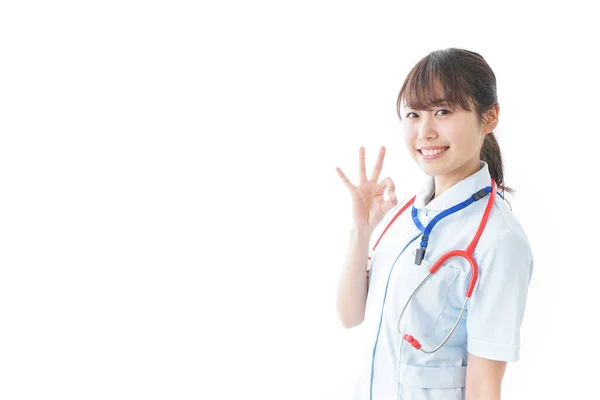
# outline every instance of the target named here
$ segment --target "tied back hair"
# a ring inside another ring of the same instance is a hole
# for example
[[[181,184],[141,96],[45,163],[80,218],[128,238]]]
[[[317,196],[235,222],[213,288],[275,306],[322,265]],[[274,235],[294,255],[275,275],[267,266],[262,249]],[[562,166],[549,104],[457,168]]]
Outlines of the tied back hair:
[[[481,124],[485,123],[485,113],[497,103],[496,77],[489,65],[480,54],[468,50],[457,48],[449,48],[431,52],[417,63],[407,76],[401,88],[397,101],[397,110],[398,116],[402,121],[401,106],[403,99],[408,107],[419,110],[429,110],[444,103],[470,111],[474,108]],[[485,135],[484,142],[481,149],[480,158],[488,164],[490,174],[504,197],[505,192],[514,194],[515,190],[504,185],[503,157],[496,137],[493,131]],[[441,89],[442,97],[437,97],[438,89]]]

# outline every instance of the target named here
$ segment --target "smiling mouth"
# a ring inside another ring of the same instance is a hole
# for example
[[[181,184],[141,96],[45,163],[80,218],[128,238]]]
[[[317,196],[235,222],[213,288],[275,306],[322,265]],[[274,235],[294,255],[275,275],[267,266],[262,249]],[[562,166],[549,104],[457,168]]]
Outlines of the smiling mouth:
[[[420,155],[427,156],[431,156],[440,154],[446,151],[449,147],[445,147],[443,148],[432,150],[425,150],[417,149],[417,150]]]

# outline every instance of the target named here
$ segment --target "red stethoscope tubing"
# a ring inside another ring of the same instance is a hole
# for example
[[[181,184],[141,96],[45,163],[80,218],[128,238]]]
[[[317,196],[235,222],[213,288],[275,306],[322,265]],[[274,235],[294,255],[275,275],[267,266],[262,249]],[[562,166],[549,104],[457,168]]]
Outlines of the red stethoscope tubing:
[[[465,304],[467,299],[471,297],[478,278],[478,266],[472,255],[488,220],[495,198],[497,187],[496,183],[492,178],[491,183],[491,192],[482,218],[476,233],[472,240],[465,250],[453,250],[443,255],[429,270],[429,274],[419,286],[415,290],[408,301],[410,301],[415,293],[430,276],[434,274],[445,261],[452,257],[462,257],[467,259],[472,269],[472,273],[466,295]],[[416,197],[415,195],[408,203],[403,206],[388,224],[375,244],[372,251],[374,251],[383,236],[392,224],[414,201]],[[416,348],[422,350],[418,341],[409,335],[404,335],[404,339],[410,343]],[[456,327],[457,322],[451,331],[443,342],[433,351],[422,351],[429,353],[437,350],[446,342]],[[401,318],[408,303],[407,303],[404,308],[400,317]],[[464,304],[459,319],[461,318],[464,310]],[[367,258],[371,261],[371,256]],[[369,269],[366,273],[369,274]]]

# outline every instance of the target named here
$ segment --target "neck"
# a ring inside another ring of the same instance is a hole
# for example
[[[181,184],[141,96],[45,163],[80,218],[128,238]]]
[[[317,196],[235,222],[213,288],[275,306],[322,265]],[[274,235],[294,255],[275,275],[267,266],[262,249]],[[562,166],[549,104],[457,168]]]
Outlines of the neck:
[[[480,167],[480,159],[475,159],[471,162],[467,163],[458,169],[448,174],[434,177],[435,187],[435,194],[433,198],[437,198],[444,192],[459,182],[468,177],[479,171]]]

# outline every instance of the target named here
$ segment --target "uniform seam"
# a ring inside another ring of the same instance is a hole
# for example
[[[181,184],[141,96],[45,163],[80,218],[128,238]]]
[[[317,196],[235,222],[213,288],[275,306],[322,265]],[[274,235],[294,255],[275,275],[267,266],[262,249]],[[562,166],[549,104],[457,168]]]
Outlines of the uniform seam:
[[[494,201],[493,206],[498,212],[502,217],[503,221],[503,225],[505,225],[506,229],[511,232],[514,231],[514,228],[511,222],[511,221],[505,213],[497,203],[496,205],[496,201]],[[503,201],[505,200],[500,200]]]

